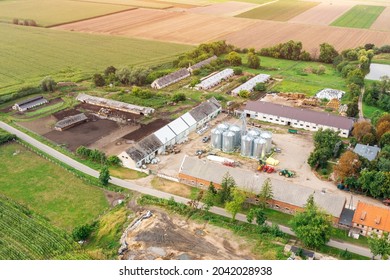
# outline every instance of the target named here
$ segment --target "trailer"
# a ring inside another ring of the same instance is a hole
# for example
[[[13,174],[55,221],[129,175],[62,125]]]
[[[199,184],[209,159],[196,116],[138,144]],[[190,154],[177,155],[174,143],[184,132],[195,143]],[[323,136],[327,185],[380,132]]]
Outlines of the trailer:
[[[298,132],[298,130],[294,129],[288,129],[288,133],[295,134],[299,133]]]

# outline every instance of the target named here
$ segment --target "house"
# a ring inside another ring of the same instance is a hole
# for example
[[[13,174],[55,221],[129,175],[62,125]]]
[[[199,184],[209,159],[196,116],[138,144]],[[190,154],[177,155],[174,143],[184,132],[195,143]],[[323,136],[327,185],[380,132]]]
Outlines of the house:
[[[354,120],[350,118],[339,116],[324,112],[319,112],[302,108],[298,108],[261,101],[249,101],[244,111],[247,117],[259,120],[273,123],[281,125],[285,125],[312,131],[318,131],[320,128],[325,129],[331,129],[335,131],[339,131],[339,135],[342,137],[348,137],[353,127]]]
[[[145,116],[152,114],[155,110],[152,108],[148,107],[144,107],[127,103],[118,101],[89,95],[82,93],[78,95],[76,99],[81,102],[106,108],[114,109],[120,111],[136,114],[143,115],[147,115]]]
[[[358,230],[359,234],[365,236],[370,236],[374,233],[381,237],[384,232],[390,233],[390,209],[376,206],[359,201],[353,217],[352,223],[354,229]]]
[[[195,89],[200,90],[207,90],[218,85],[219,84],[224,80],[225,80],[233,76],[235,74],[234,73],[233,69],[227,68],[229,69],[225,69],[205,79],[200,83],[196,85],[195,84]]]
[[[238,87],[232,90],[232,95],[237,96],[240,91],[244,90],[250,92],[252,92],[255,86],[259,83],[265,83],[270,79],[270,75],[264,74],[259,74]]]
[[[214,97],[197,106],[190,111],[184,114],[143,139],[135,145],[122,153],[118,156],[122,160],[123,166],[130,168],[140,168],[142,165],[150,163],[157,155],[165,152],[167,148],[187,140],[190,133],[201,128],[209,121],[220,113],[221,109],[220,103]]]
[[[55,124],[54,129],[59,131],[63,131],[70,128],[75,126],[88,120],[87,116],[83,113],[82,113],[75,115],[66,117]]]
[[[315,96],[316,98],[321,99],[325,99],[330,100],[335,99],[340,100],[345,93],[344,91],[333,89],[326,88],[318,92]]]
[[[377,156],[381,149],[380,148],[376,146],[372,146],[360,144],[357,144],[354,149],[354,152],[359,155],[369,160],[370,161],[374,160]]]
[[[17,103],[16,102],[12,108],[21,112],[24,112],[35,107],[48,103],[48,99],[47,101],[43,96],[35,96],[37,97],[30,98],[22,101],[22,102]]]
[[[193,186],[203,188],[207,188],[212,181],[216,188],[221,188],[222,178],[228,173],[233,177],[238,187],[249,192],[255,193],[259,193],[264,182],[267,176],[247,170],[229,167],[222,164],[204,159],[199,159],[194,157],[184,156],[179,172],[178,176],[181,182]],[[315,202],[324,210],[332,216],[334,224],[338,223],[346,202],[345,198],[335,194],[319,192],[304,186],[293,184],[289,182],[276,179],[271,179],[273,194],[273,199],[268,201],[269,206],[277,210],[291,214],[303,210],[309,196],[313,194]]]
[[[190,72],[185,68],[182,68],[182,69],[159,78],[152,82],[151,87],[156,89],[160,89],[168,86],[181,80],[186,78],[190,76]]]
[[[208,65],[213,61],[217,60],[217,56],[215,55],[213,55],[213,56],[197,63],[187,68],[188,71],[192,74],[194,70],[197,70],[201,68],[206,65]]]

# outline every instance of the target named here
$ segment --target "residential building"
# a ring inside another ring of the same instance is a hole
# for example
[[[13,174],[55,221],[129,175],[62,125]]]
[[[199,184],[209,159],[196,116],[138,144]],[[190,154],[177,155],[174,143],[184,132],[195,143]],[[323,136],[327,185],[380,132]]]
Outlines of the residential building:
[[[376,146],[372,146],[360,144],[357,144],[354,149],[354,152],[359,155],[371,161],[375,159],[379,153],[381,149],[380,148]]]
[[[366,236],[370,236],[374,233],[380,237],[382,236],[384,232],[390,233],[390,208],[380,207],[359,201],[352,220],[353,226],[358,232],[361,235]]]

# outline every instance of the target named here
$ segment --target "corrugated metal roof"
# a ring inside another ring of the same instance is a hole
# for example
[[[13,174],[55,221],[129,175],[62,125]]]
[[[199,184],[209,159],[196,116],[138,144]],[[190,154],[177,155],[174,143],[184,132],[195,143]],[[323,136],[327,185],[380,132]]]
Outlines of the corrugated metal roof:
[[[234,178],[237,185],[239,187],[258,194],[266,178],[270,178],[265,175],[238,168],[227,167],[218,163],[211,162],[205,159],[201,160],[196,158],[185,156],[180,173],[189,175],[196,178],[200,178],[214,183],[221,184],[223,178],[227,172]],[[327,193],[323,193],[304,186],[293,184],[288,182],[275,179],[271,179],[274,199],[275,200],[301,207],[305,205],[309,196],[313,194],[316,204],[325,210],[334,217],[340,217],[340,216],[345,204],[345,198],[338,195]]]
[[[242,90],[252,91],[256,84],[261,83],[267,82],[270,78],[270,75],[264,74],[259,74],[238,87],[232,90],[232,93],[237,94]]]
[[[208,102],[204,102],[199,105],[190,111],[189,113],[197,122],[202,120],[219,109],[221,108],[221,106],[218,101],[214,98],[212,98],[207,101]]]
[[[159,87],[163,88],[163,87],[167,86],[174,81],[178,79],[183,79],[189,76],[190,76],[190,72],[185,68],[182,68],[182,69],[166,75],[160,78],[156,79],[153,83],[155,83],[159,85]]]
[[[47,103],[47,100],[42,96],[38,96],[34,97],[27,99],[15,104],[16,105],[21,106],[25,105],[29,103],[38,101],[39,102],[44,101],[42,102],[46,101]]]
[[[176,134],[167,126],[161,127],[158,131],[154,132],[154,135],[160,140],[163,145],[170,141],[171,140],[176,137]]]
[[[61,128],[61,129],[77,123],[85,121],[88,119],[84,113],[82,113],[75,115],[66,117],[55,124],[55,128]]]
[[[359,155],[369,160],[370,161],[374,160],[381,149],[378,147],[360,144],[357,144],[354,149],[354,152]]]
[[[187,125],[191,127],[192,126],[196,124],[196,120],[193,118],[189,112],[186,113],[180,117],[186,122]]]
[[[179,117],[170,123],[168,125],[173,132],[177,135],[178,135],[187,130],[190,127],[183,121],[184,120]]]
[[[282,117],[313,123],[319,125],[323,125],[336,128],[350,130],[353,128],[354,120],[349,118],[322,112],[318,112],[310,110],[297,108],[261,101],[249,101],[246,106],[245,110],[247,110],[267,114]]]
[[[213,61],[217,59],[217,57],[218,56],[214,55],[213,56],[209,58],[199,62],[189,67],[188,70],[190,71],[194,70],[199,69],[204,66],[209,64]]]

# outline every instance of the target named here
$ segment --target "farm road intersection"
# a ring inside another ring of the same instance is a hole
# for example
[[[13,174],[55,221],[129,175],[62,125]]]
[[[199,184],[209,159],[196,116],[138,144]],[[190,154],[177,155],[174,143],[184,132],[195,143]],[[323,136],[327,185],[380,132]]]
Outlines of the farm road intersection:
[[[46,145],[40,142],[26,134],[5,123],[0,121],[0,128],[14,134],[19,138],[60,161],[88,175],[98,178],[99,176],[99,172],[91,168],[86,166]],[[140,186],[131,182],[114,177],[111,178],[110,183],[130,190],[164,199],[170,199],[172,196],[176,202],[187,204],[190,200],[186,198],[149,188]],[[334,240],[330,240],[326,245],[343,250],[347,249],[349,251],[367,257],[372,257],[370,249]],[[222,208],[218,207],[212,207],[210,210],[212,213],[230,218],[232,216]],[[280,230],[290,235],[295,236],[291,229],[285,226],[279,225]],[[243,222],[247,222],[246,216],[242,214],[237,214],[236,219]],[[200,207],[204,206],[200,203]]]

